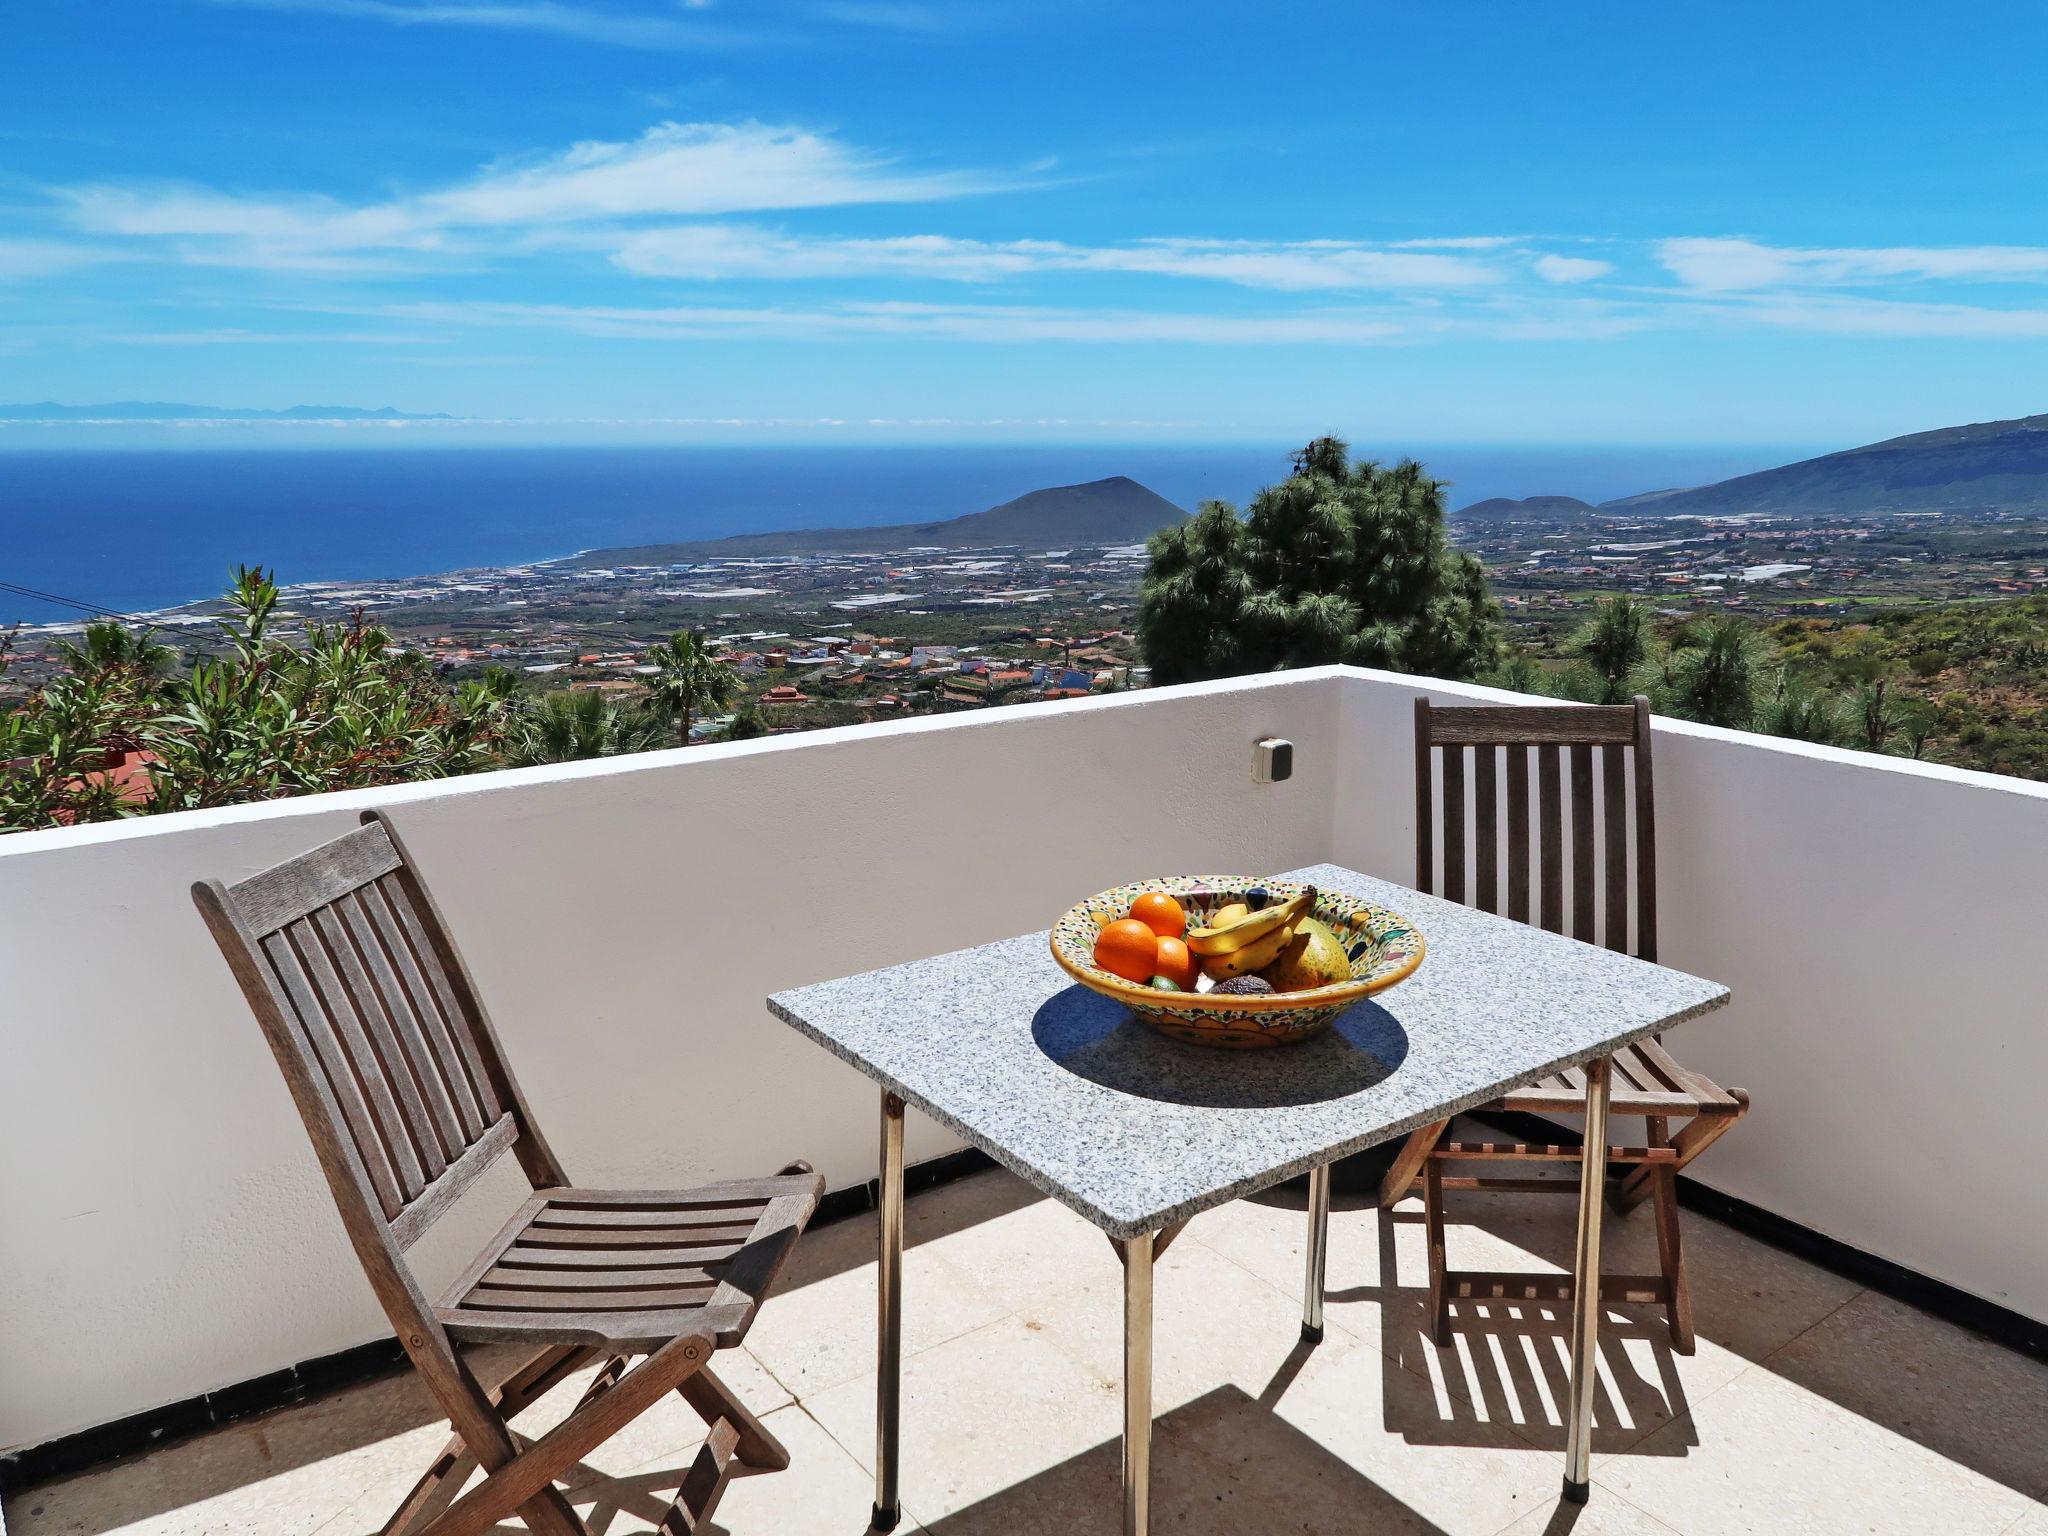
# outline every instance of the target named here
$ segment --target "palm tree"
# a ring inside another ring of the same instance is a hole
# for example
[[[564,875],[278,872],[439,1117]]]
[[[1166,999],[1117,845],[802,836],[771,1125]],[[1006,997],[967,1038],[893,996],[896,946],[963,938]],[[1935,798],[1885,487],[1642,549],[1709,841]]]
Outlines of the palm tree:
[[[1844,734],[1843,712],[1839,700],[1803,677],[1787,670],[1781,670],[1771,698],[1760,707],[1754,724],[1764,733],[1784,738],[1822,744],[1840,744]]]
[[[1756,718],[1763,667],[1767,659],[1767,645],[1755,628],[1739,616],[1725,615],[1691,624],[1676,637],[1663,670],[1660,701],[1665,711],[1685,719],[1736,729],[1749,729]]]
[[[1500,666],[1479,679],[1487,685],[1529,695],[1548,696],[1553,693],[1552,679],[1539,660],[1527,651],[1517,651]]]
[[[164,677],[177,659],[173,648],[154,639],[154,629],[133,630],[113,621],[94,621],[85,627],[80,643],[59,642],[56,648],[70,672],[82,678],[97,678],[118,670],[129,672],[141,681],[150,682]]]
[[[567,762],[655,749],[666,734],[664,721],[642,710],[623,710],[598,689],[579,689],[546,694],[526,713],[522,738],[509,754],[522,766]]]
[[[646,682],[653,708],[677,722],[679,745],[689,746],[694,716],[701,712],[716,712],[728,707],[740,691],[741,679],[731,667],[714,657],[702,632],[679,629],[669,642],[654,644],[647,657],[657,670]]]
[[[1637,597],[1622,593],[1598,603],[1589,621],[1572,637],[1571,646],[1597,681],[1592,702],[1613,705],[1627,702],[1634,692],[1631,679],[1649,658],[1651,645],[1650,604]]]
[[[1846,708],[1850,744],[1871,752],[1895,752],[1903,748],[1916,758],[1922,756],[1935,727],[1934,715],[1917,700],[1893,692],[1889,675],[1878,675],[1859,684],[1851,691]]]

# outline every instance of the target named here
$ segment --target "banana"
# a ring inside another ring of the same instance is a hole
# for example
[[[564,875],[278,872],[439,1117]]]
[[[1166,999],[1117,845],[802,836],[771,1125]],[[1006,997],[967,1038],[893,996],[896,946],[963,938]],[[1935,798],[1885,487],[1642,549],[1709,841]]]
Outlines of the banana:
[[[1297,936],[1295,922],[1284,922],[1264,935],[1243,946],[1225,954],[1206,954],[1199,957],[1202,971],[1218,982],[1260,971],[1277,960],[1286,952]]]
[[[1221,925],[1192,929],[1184,936],[1190,952],[1204,956],[1227,955],[1265,938],[1278,929],[1288,926],[1313,910],[1317,894],[1313,886],[1305,888],[1287,901],[1276,903]]]

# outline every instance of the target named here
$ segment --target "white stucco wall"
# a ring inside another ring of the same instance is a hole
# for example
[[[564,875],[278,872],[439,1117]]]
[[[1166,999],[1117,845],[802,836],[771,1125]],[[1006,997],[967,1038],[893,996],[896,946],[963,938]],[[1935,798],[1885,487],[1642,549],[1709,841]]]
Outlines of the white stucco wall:
[[[543,1125],[575,1178],[643,1186],[765,1171],[801,1154],[841,1187],[873,1176],[876,1100],[866,1081],[768,1016],[761,1001],[772,990],[1038,928],[1078,896],[1144,872],[1294,867],[1326,856],[1343,678],[1332,671],[962,716],[0,838],[0,1447],[30,1444],[232,1383],[385,1334],[274,1062],[187,896],[196,877],[238,878],[350,828],[365,805],[390,806],[457,932]],[[521,1186],[509,1163],[415,1253],[442,1272],[499,1223]],[[1277,787],[1252,782],[1251,742],[1272,732],[1300,744],[1297,776]],[[931,1156],[952,1144],[912,1118],[911,1157]]]
[[[186,895],[195,877],[237,878],[349,828],[364,805],[391,806],[456,928],[543,1122],[574,1176],[594,1182],[664,1183],[763,1170],[802,1154],[843,1187],[874,1173],[874,1096],[865,1082],[765,1014],[769,990],[1040,927],[1076,896],[1143,872],[1282,868],[1329,858],[1398,880],[1412,873],[1412,678],[1336,669],[1122,696],[0,839],[0,1447],[32,1443],[259,1375],[384,1333],[274,1063]],[[2039,982],[2048,916],[2048,787],[1663,723],[1657,735],[1663,957],[1732,985],[1736,1003],[1673,1037],[1682,1057],[1756,1096],[1756,1112],[1694,1168],[1700,1179],[1811,1227],[2037,1318],[2048,1318],[2048,1182],[2033,1178],[2032,1088],[2048,1076]],[[417,1251],[428,1271],[445,1270],[500,1220],[520,1185],[508,1166]],[[1250,742],[1271,732],[1297,742],[1296,778],[1276,787],[1251,781]],[[913,1158],[950,1145],[913,1116]],[[1510,697],[1432,683],[1439,700]]]
[[[2038,1085],[2048,1080],[2048,785],[1659,720],[1655,729],[1661,960],[1730,985],[1733,1004],[1674,1033],[1669,1042],[1683,1061],[1753,1095],[1752,1114],[1693,1165],[1690,1176],[1806,1226],[2037,1319],[2048,1319],[2048,1181],[2035,1175]],[[1401,881],[1413,879],[1412,679],[1358,673],[1346,679],[1332,854],[1339,862]],[[1437,702],[1517,702],[1493,690],[1430,683]]]

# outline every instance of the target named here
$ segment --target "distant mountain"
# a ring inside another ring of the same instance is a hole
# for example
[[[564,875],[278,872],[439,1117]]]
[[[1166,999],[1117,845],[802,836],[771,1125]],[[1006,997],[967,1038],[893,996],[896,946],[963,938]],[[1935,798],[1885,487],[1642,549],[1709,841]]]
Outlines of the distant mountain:
[[[118,421],[131,422],[205,420],[319,421],[446,420],[455,419],[443,413],[422,414],[402,412],[390,407],[367,409],[346,406],[298,405],[281,409],[266,409],[202,406],[183,403],[127,401],[72,405],[46,401],[20,404],[0,404],[0,422]]]
[[[1509,520],[1519,517],[1533,517],[1554,520],[1595,515],[1594,505],[1573,497],[1560,495],[1543,495],[1519,499],[1496,497],[1471,504],[1451,514],[1454,519],[1473,522]]]
[[[987,510],[935,522],[849,529],[813,529],[746,534],[723,539],[598,550],[580,557],[576,563],[586,567],[838,552],[887,552],[927,546],[945,548],[1020,545],[1037,550],[1141,543],[1155,531],[1185,519],[1185,511],[1129,477],[1117,476],[1093,482],[1038,490]]]
[[[1760,512],[1813,515],[1873,511],[2002,510],[2048,510],[2048,414],[1953,427],[1907,435],[1704,486],[1653,492],[1603,503],[1600,511],[1660,515]]]

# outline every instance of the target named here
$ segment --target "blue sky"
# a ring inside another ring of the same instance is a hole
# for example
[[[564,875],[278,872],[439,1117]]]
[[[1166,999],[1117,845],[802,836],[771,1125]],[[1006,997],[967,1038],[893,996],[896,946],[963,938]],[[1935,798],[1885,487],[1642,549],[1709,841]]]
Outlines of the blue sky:
[[[2048,407],[2048,120],[2030,64],[2048,50],[2048,13],[2033,5],[1511,3],[1111,4],[1047,0],[637,0],[100,0],[13,8],[0,61],[0,401],[154,399],[265,408],[315,402],[479,417],[413,437],[887,441],[1044,439],[1291,440],[1334,429],[1376,442],[1839,444]],[[300,429],[389,442],[394,428]]]

